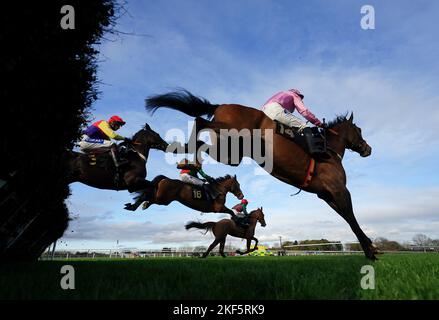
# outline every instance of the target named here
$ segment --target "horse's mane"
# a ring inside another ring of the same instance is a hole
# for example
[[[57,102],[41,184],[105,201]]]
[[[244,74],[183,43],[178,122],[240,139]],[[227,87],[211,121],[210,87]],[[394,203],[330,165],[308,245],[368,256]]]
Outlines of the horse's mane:
[[[142,132],[142,131],[147,130],[151,130],[150,126],[146,123],[145,124],[138,132],[137,132],[132,136],[132,140],[136,140],[138,137]]]
[[[347,112],[343,115],[337,115],[336,119],[333,120],[327,123],[328,128],[332,128],[338,124],[345,122],[347,119],[348,112]]]
[[[218,183],[232,178],[232,176],[228,174],[226,175],[225,176],[216,178],[215,181],[216,182]]]

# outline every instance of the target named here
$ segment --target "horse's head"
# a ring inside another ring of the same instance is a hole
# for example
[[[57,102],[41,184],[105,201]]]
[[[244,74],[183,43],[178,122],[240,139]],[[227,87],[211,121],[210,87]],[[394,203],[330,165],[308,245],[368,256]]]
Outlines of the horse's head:
[[[240,200],[244,198],[244,195],[241,189],[240,190],[240,185],[237,179],[236,175],[235,174],[232,178],[231,176],[231,181],[230,192],[231,192]]]
[[[144,124],[146,125],[139,131],[134,135],[133,140],[134,141],[142,144],[149,148],[156,149],[164,151],[166,151],[167,147],[168,147],[168,143],[162,139],[160,135],[153,130],[151,128],[148,124]]]
[[[226,175],[225,177],[221,177],[216,179],[215,182],[225,187],[228,193],[229,192],[230,192],[235,195],[238,199],[243,199],[244,197],[242,190],[240,189],[240,185],[235,174],[234,176]]]
[[[345,147],[360,154],[360,156],[365,157],[370,156],[372,148],[368,144],[363,138],[361,130],[353,121],[353,113],[352,113],[348,120],[345,116],[340,122],[340,119],[336,120],[335,124],[333,124],[333,129],[339,134],[342,139],[344,139]]]
[[[262,207],[255,210],[250,213],[250,216],[254,218],[258,221],[259,221],[262,227],[265,227],[266,225],[264,214],[263,212],[263,208]]]

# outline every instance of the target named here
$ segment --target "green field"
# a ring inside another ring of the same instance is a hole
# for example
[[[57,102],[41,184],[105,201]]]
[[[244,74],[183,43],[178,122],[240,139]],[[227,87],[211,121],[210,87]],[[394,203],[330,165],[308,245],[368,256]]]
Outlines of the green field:
[[[211,257],[207,259],[189,258],[157,258],[135,259],[42,261],[33,263],[7,264],[0,266],[0,299],[7,299],[439,299],[439,254],[386,254],[381,256],[379,261],[371,262],[359,255],[329,256],[263,257]],[[61,275],[60,270],[65,263],[75,267],[75,290],[62,290],[60,286]],[[361,274],[359,269],[366,264],[373,265],[375,270],[375,290],[363,290],[360,285]]]

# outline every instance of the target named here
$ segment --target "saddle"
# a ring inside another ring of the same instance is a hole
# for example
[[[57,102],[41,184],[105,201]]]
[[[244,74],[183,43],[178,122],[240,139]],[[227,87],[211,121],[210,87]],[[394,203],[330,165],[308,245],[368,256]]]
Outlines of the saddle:
[[[203,186],[191,185],[192,187],[192,198],[195,200],[214,201],[218,195],[217,191],[212,185],[208,184],[204,184]]]
[[[299,145],[304,151],[310,154],[323,154],[327,152],[326,142],[326,138],[324,134],[320,131],[318,127],[306,128],[301,132],[299,134],[298,128],[294,127],[290,127],[283,124],[276,120],[274,120],[276,124],[276,133],[277,133]]]
[[[97,166],[107,171],[115,172],[114,178],[114,182],[117,189],[121,183],[121,178],[120,169],[116,167],[110,150],[94,150],[91,152],[87,153],[88,159],[88,164],[91,166]],[[129,162],[124,156],[131,150],[123,142],[117,146],[117,154],[118,162],[124,161]]]
[[[107,151],[93,151],[86,154],[88,158],[88,164],[91,166],[97,166],[102,168],[106,170],[111,170],[109,169],[114,168],[114,164],[111,157],[110,152],[110,151],[105,150]]]
[[[245,229],[248,228],[250,222],[249,217],[239,217],[235,215],[234,217],[233,215],[231,219],[239,226]]]
[[[86,154],[89,160],[88,164],[92,166],[98,166],[108,171],[114,170],[115,168],[114,162],[112,158],[111,151],[109,150],[101,150],[97,149],[87,153]],[[128,161],[125,157],[131,149],[126,146],[125,143],[122,143],[117,146],[117,156],[119,161]]]

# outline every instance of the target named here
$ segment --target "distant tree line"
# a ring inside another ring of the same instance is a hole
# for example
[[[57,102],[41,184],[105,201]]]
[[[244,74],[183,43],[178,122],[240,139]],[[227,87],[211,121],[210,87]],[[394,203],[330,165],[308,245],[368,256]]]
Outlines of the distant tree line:
[[[402,243],[382,237],[375,238],[373,242],[381,251],[396,251],[419,250],[425,250],[429,251],[428,247],[432,247],[435,251],[439,251],[439,239],[432,239],[423,234],[416,234],[413,238],[411,243]],[[321,239],[319,240],[284,241],[282,245],[282,250],[303,251],[340,251],[344,248],[342,244],[320,245],[315,244],[321,244],[337,242],[338,241],[330,241],[326,239]],[[350,251],[362,251],[361,245],[358,243],[346,243],[344,249]],[[271,249],[279,250],[279,247],[274,247]]]
[[[342,249],[342,244],[337,244],[321,245],[317,246],[314,244],[326,244],[336,242],[334,241],[330,241],[326,239],[322,239],[316,240],[310,239],[312,240],[290,241],[284,241],[282,247],[288,250],[296,250],[323,251],[341,251]]]

